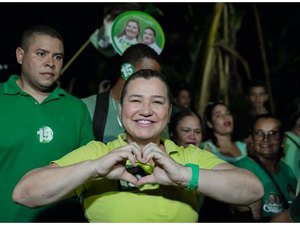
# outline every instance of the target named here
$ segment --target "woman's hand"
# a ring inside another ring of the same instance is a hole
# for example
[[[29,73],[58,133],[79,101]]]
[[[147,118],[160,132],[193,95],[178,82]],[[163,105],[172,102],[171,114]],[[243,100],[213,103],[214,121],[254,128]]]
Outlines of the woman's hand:
[[[137,160],[141,160],[141,151],[136,143],[131,143],[131,144],[124,146],[118,148],[114,150],[100,158],[95,161],[95,177],[107,177],[108,179],[119,180],[124,180],[136,185],[138,182],[137,178],[131,174],[126,170],[126,161],[129,160],[134,167],[136,164]]]
[[[163,150],[159,148],[159,146],[153,143],[148,143],[142,150],[142,156],[141,163],[154,163],[154,169],[152,174],[143,177],[138,181],[137,185],[140,186],[149,183],[165,185],[182,186],[187,186],[189,181],[192,177],[191,169],[187,167],[181,165],[176,162]]]

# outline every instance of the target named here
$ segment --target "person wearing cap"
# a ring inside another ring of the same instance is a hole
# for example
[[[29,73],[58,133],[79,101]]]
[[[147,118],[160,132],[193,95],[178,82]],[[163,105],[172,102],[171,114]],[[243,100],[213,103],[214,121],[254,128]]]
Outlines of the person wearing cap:
[[[113,141],[106,144],[98,141],[92,141],[44,167],[33,170],[26,174],[14,188],[13,198],[17,203],[31,207],[37,207],[77,195],[81,198],[85,214],[89,222],[197,222],[199,206],[198,197],[200,193],[229,203],[247,205],[256,201],[262,197],[264,193],[262,185],[256,176],[250,171],[233,166],[207,151],[190,144],[187,148],[178,146],[169,139],[161,138],[170,118],[172,109],[170,88],[164,75],[157,71],[147,69],[137,71],[127,79],[122,90],[120,99],[121,109],[121,119],[125,132],[121,134]]]
[[[135,71],[142,69],[150,69],[160,71],[161,69],[161,60],[159,56],[153,49],[148,46],[144,44],[136,44],[126,49],[121,58],[121,68],[120,75],[116,82],[111,89],[105,92],[90,96],[81,100],[86,104],[93,122],[93,127],[95,139],[106,143],[113,140],[117,138],[120,133],[124,132],[124,129],[120,119],[120,113],[119,111],[120,107],[119,103],[122,89],[127,78]]]

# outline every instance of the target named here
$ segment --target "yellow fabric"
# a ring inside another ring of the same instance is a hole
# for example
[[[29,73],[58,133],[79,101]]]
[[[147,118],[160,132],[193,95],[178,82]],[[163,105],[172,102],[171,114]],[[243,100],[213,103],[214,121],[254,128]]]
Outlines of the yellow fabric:
[[[180,187],[154,185],[148,184],[139,189],[128,191],[119,191],[117,181],[104,178],[98,178],[87,182],[76,190],[78,196],[82,195],[83,199],[83,204],[86,216],[90,222],[197,222],[198,218],[199,202],[199,195],[195,192],[190,192]],[[224,161],[220,159],[208,151],[200,149],[192,145],[185,148],[177,146],[172,141],[165,139],[163,141],[167,152],[174,160],[181,164],[191,163],[198,164],[201,169],[210,169]],[[116,148],[127,144],[124,140],[125,135],[119,135],[118,139],[105,145],[104,143],[93,141],[82,147],[72,152],[60,159],[54,162],[61,166],[66,166],[86,160],[91,160],[96,159],[106,154]],[[201,170],[200,172],[200,180],[201,178]]]

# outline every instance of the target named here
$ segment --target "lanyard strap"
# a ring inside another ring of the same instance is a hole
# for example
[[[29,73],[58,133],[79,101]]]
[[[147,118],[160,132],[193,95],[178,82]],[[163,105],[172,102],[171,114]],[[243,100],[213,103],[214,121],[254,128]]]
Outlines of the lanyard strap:
[[[256,156],[252,155],[251,158],[256,161],[256,162],[268,175],[271,179],[274,184],[278,190],[281,196],[283,201],[283,205],[285,209],[288,209],[289,208],[289,204],[283,193],[281,189],[272,175],[263,164]]]

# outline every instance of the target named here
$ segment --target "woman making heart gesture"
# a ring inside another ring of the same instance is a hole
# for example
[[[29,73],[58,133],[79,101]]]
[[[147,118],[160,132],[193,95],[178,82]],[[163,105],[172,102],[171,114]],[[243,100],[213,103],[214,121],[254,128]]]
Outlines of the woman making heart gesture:
[[[121,120],[125,130],[124,134],[120,134],[117,140],[105,144],[97,141],[93,141],[44,167],[35,169],[24,176],[14,189],[13,198],[17,203],[34,208],[76,195],[81,198],[86,217],[91,222],[198,222],[199,197],[200,193],[228,203],[249,205],[262,197],[264,192],[261,184],[257,177],[250,172],[236,167],[220,159],[211,153],[191,145],[185,148],[178,146],[169,139],[163,139],[162,135],[168,123],[172,108],[170,92],[166,79],[160,72],[149,70],[141,70],[134,73],[126,82],[121,95]]]

